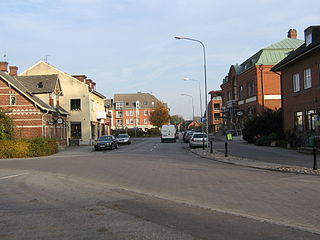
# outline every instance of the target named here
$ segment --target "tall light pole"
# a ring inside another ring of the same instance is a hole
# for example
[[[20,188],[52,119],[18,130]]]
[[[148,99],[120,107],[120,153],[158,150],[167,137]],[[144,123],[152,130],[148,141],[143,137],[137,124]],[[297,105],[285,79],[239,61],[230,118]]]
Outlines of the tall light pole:
[[[206,112],[206,127],[207,137],[207,141],[206,145],[208,150],[209,134],[208,117],[208,104],[207,97],[208,93],[207,88],[207,81],[206,64],[206,60],[205,45],[199,40],[186,37],[180,36],[175,36],[175,39],[182,40],[180,39],[188,40],[200,43],[203,48],[203,62],[204,72],[205,90],[205,100],[206,108],[205,106]]]
[[[194,103],[193,96],[191,95],[185,94],[181,94],[181,96],[186,96],[191,98],[192,100],[192,105],[193,119],[191,120],[194,120]]]
[[[202,98],[201,89],[200,82],[197,80],[185,77],[185,78],[182,79],[185,81],[194,81],[198,83],[200,96],[200,116],[201,118],[203,117],[202,113],[203,115],[202,106]],[[203,127],[202,130],[203,132]]]

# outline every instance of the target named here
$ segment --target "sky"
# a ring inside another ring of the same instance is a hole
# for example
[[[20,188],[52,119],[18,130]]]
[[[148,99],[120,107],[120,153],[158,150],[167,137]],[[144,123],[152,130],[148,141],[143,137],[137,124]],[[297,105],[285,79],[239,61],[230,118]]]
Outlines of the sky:
[[[207,82],[207,91],[218,90],[231,65],[241,63],[261,49],[273,43],[286,38],[288,30],[293,28],[297,30],[299,39],[304,39],[304,30],[310,25],[320,25],[320,0],[299,1],[295,0],[244,0],[240,1],[220,0],[23,0],[0,0],[1,29],[0,48],[0,61],[6,60],[11,65],[18,66],[20,73],[41,60],[47,59],[48,63],[71,75],[83,74],[97,83],[96,89],[108,98],[112,98],[113,94],[142,92],[151,93],[169,106],[171,115],[181,114],[185,119],[192,119],[192,98],[196,117],[200,115],[200,96],[199,85],[202,92],[202,104],[205,109],[205,90],[203,52],[201,44],[191,41],[173,39],[178,35],[200,40],[206,47]],[[185,76],[197,81],[182,81]],[[185,94],[193,97],[180,95]]]

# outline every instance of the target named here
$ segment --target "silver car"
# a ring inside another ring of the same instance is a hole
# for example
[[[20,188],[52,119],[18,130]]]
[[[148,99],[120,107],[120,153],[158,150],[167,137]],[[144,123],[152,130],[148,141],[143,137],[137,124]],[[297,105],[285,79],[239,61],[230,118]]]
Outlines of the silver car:
[[[207,140],[206,135],[206,133],[198,132],[194,132],[191,137],[189,141],[189,144],[190,148],[201,147],[203,146],[203,138],[204,140],[204,144],[206,145]]]
[[[131,144],[131,140],[129,135],[127,134],[120,134],[117,136],[117,140],[118,144]]]

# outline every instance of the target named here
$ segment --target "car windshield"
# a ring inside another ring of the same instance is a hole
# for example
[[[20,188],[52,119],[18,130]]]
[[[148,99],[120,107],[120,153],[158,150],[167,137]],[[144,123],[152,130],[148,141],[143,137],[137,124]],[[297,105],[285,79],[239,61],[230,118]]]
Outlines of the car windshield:
[[[101,136],[103,137],[99,137],[98,140],[99,141],[108,141],[113,140],[112,137],[113,136]]]
[[[130,136],[126,134],[120,134],[119,133],[118,138],[128,138]]]
[[[203,134],[194,134],[193,137],[196,138],[203,138]]]

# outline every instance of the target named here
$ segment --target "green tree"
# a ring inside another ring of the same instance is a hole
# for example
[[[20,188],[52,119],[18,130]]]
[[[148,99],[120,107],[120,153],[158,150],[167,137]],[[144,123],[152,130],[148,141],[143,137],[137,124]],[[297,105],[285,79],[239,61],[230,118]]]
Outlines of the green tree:
[[[157,104],[157,106],[154,111],[150,113],[150,117],[149,119],[151,124],[158,127],[159,128],[163,125],[168,124],[170,119],[169,111],[165,104],[159,101]]]
[[[0,140],[7,140],[12,138],[13,134],[13,122],[11,118],[7,115],[6,115],[4,111],[0,109]]]
[[[178,123],[183,123],[185,121],[183,117],[180,115],[172,115],[171,117],[170,115],[170,120],[171,124],[176,125],[180,124]]]

